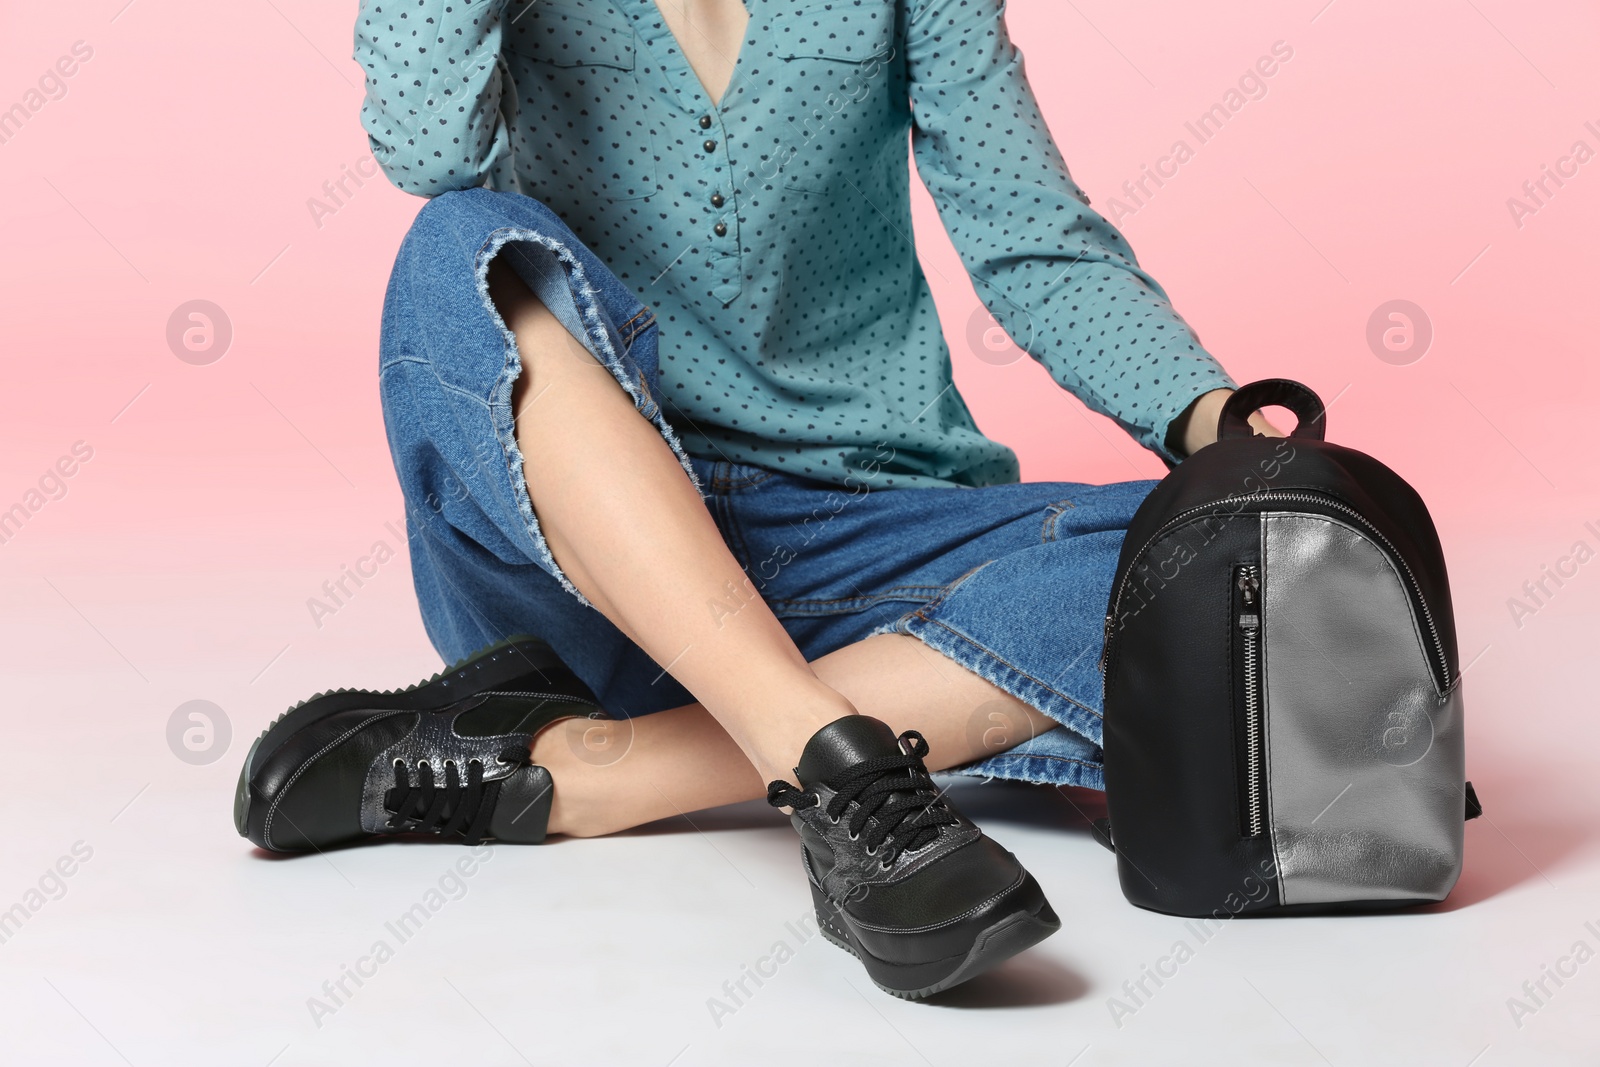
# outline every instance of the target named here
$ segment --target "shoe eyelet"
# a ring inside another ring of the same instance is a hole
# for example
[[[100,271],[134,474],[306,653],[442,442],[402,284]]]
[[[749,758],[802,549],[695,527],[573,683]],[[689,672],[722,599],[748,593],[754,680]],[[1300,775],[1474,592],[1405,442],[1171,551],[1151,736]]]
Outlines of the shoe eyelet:
[[[876,850],[872,847],[868,847],[865,851],[865,856],[871,857],[876,855]]]
[[[848,834],[848,840],[851,842],[855,842],[859,839],[859,835],[853,831]]]
[[[889,871],[893,865],[892,863],[886,860],[879,862],[878,866],[881,871]]]
[[[835,826],[839,825],[840,821],[840,818],[831,815],[827,816],[831,824]]]

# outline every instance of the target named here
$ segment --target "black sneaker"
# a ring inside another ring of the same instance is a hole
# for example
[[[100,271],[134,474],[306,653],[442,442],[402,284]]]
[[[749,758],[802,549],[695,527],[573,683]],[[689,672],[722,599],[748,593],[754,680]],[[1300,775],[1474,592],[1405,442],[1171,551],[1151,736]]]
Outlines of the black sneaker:
[[[403,833],[459,834],[470,845],[489,839],[512,843],[540,843],[545,836],[554,788],[549,772],[529,761],[532,738],[549,724],[575,717],[604,718],[591,692],[535,637],[515,637],[485,649],[423,683],[391,693],[342,690],[317,695],[284,713],[251,747],[240,776],[233,812],[237,831],[264,849],[287,852],[340,845],[375,836]]]
[[[1046,938],[1061,925],[1035,880],[1009,852],[997,845],[942,797],[923,764],[929,746],[917,731],[896,736],[882,720],[855,714],[830,723],[809,740],[796,771],[802,790],[780,780],[769,785],[768,800],[775,807],[791,807],[821,931],[826,938],[859,958],[878,987],[902,999],[919,999],[959,984]]]

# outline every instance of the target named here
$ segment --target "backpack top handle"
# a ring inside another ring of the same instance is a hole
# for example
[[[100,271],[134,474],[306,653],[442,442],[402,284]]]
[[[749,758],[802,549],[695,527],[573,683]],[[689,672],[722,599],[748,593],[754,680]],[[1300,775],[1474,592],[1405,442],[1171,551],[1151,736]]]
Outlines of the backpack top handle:
[[[1289,379],[1264,379],[1240,387],[1226,401],[1219,417],[1218,440],[1251,437],[1255,432],[1248,422],[1249,415],[1264,406],[1282,406],[1297,415],[1297,425],[1289,436],[1296,438],[1323,440],[1325,433],[1325,407],[1319,396],[1307,386]]]

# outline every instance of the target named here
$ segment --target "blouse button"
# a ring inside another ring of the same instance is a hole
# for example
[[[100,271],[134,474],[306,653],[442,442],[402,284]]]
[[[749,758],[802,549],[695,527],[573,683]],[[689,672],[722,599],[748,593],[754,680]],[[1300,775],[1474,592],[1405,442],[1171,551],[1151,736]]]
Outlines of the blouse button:
[[[709,129],[712,125],[712,118],[708,115],[702,115],[699,119],[699,126],[703,129]]]
[[[710,203],[713,207],[718,208],[722,207],[725,202],[724,198],[720,192],[714,192],[710,198]]]
[[[726,235],[728,231],[726,224],[719,221],[714,227],[714,232],[716,236],[721,237]]]
[[[703,143],[703,148],[706,153],[714,152],[717,146],[716,141],[709,139]]]

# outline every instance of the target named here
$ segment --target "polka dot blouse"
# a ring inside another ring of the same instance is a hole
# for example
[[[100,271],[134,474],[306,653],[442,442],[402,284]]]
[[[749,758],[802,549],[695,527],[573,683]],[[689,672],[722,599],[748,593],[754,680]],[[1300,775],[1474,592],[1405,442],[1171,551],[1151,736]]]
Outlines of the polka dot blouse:
[[[424,196],[481,185],[524,193],[549,204],[659,319],[662,405],[688,451],[837,483],[865,470],[877,486],[980,485],[1018,480],[1017,456],[981,433],[952,382],[950,354],[912,240],[907,134],[915,162],[983,302],[1016,342],[1065,387],[1162,456],[1167,425],[1200,393],[1234,383],[1196,339],[1116,229],[1088,204],[1050,137],[1002,19],[1003,0],[747,0],[751,17],[729,87],[714,107],[651,0],[364,0],[357,22],[355,56],[368,73],[362,120],[385,174],[402,190]]]

